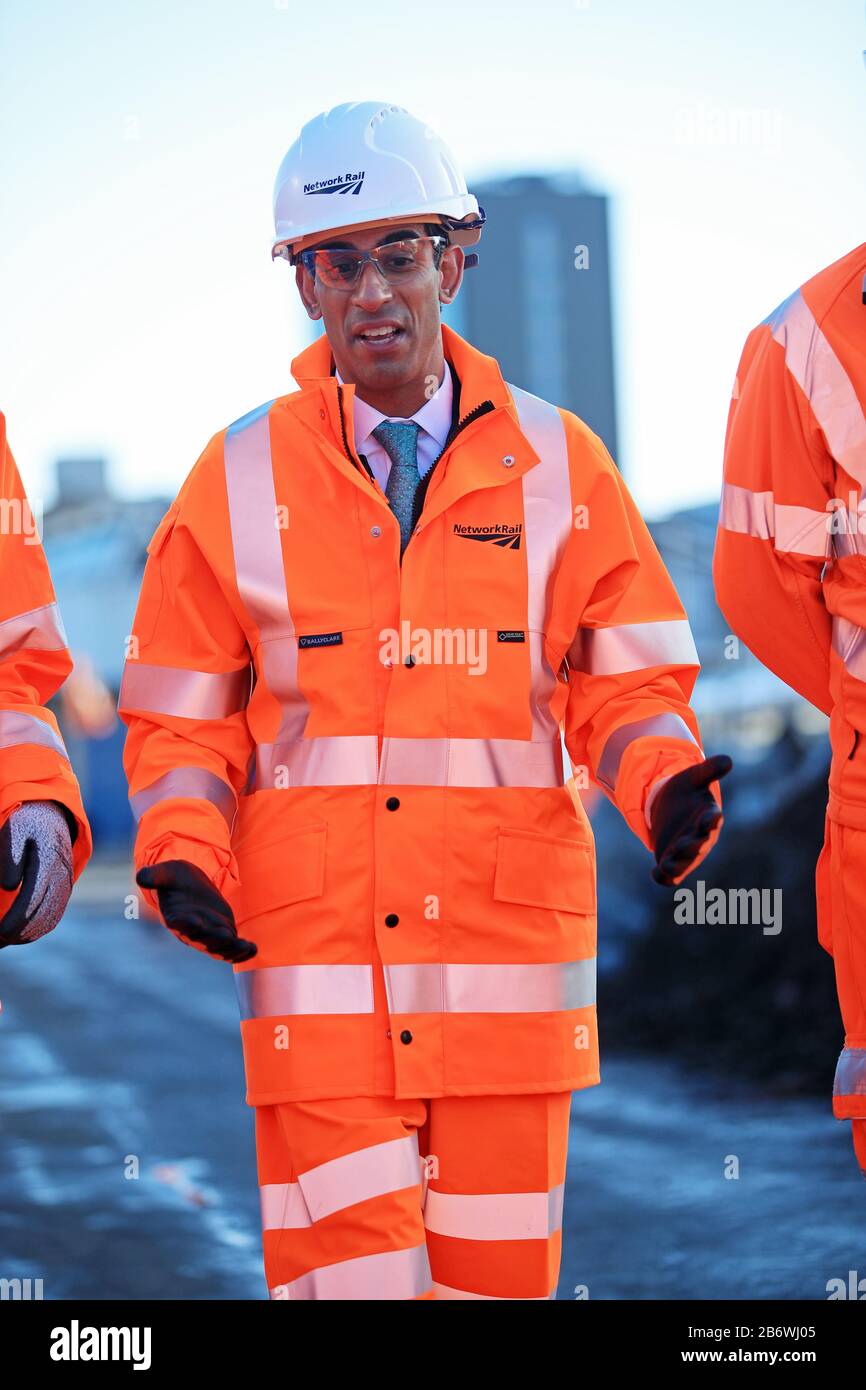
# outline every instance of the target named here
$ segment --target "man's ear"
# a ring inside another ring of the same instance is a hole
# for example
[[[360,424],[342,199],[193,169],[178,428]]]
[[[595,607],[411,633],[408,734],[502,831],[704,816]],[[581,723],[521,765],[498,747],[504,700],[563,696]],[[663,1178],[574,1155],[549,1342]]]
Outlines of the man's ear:
[[[322,311],[315,290],[315,283],[304,265],[299,262],[295,268],[297,288],[307,313],[311,319],[316,320],[322,317]]]
[[[440,268],[440,283],[439,298],[441,303],[450,304],[455,298],[461,285],[464,271],[465,254],[462,247],[456,246],[450,246],[444,251]]]

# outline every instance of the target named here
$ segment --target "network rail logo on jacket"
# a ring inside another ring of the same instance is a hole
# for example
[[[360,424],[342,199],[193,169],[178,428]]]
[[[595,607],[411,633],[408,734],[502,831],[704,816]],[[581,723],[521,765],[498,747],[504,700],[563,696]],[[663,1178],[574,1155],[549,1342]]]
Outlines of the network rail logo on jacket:
[[[473,525],[454,523],[453,530],[454,534],[466,539],[490,543],[499,547],[515,550],[519,550],[523,527],[522,523],[509,524],[503,523],[488,525]]]

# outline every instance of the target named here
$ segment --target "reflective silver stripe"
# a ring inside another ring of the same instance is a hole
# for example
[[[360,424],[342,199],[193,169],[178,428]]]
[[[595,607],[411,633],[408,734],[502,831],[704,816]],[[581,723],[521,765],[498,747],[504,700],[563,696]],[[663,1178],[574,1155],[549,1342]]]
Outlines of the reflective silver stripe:
[[[548,1192],[548,1230],[551,1234],[562,1227],[565,1185],[561,1182]]]
[[[379,781],[384,784],[447,787],[549,787],[563,785],[562,745],[558,735],[555,742],[534,742],[505,739],[435,739],[388,737],[383,738]]]
[[[53,603],[33,609],[0,622],[0,655],[4,656],[20,649],[51,650],[62,650],[69,646],[58,604]]]
[[[253,785],[255,791],[298,787],[325,786],[375,785],[377,781],[377,735],[323,736],[284,743],[260,744],[256,746]]]
[[[722,488],[720,512],[720,524],[724,529],[766,540],[772,540],[777,551],[810,555],[820,558],[827,558],[833,552],[832,512],[785,504],[776,503],[772,491],[757,492],[725,482]]]
[[[837,1062],[834,1079],[833,1095],[840,1096],[866,1095],[866,1049],[858,1048],[843,1048]]]
[[[837,615],[833,615],[831,635],[832,647],[844,664],[847,674],[860,681],[866,681],[866,631],[852,622]]]
[[[275,966],[247,969],[234,972],[242,1019],[318,1014],[367,1014],[373,1012],[373,975],[372,964],[313,964]]]
[[[809,401],[816,420],[824,434],[832,456],[863,487],[866,483],[866,418],[852,383],[804,299],[801,291],[797,290],[764,321],[776,341],[784,348],[787,367]]]
[[[405,1300],[419,1297],[432,1289],[432,1280],[426,1242],[407,1250],[389,1251],[342,1261],[322,1267],[269,1291],[271,1300]]]
[[[834,553],[837,558],[843,558],[855,555],[866,555],[866,537],[856,522],[853,526],[847,521],[845,525],[831,531],[831,537]]]
[[[229,515],[237,582],[240,596],[261,637],[260,658],[267,686],[281,706],[281,721],[275,743],[288,743],[302,738],[310,709],[298,686],[298,652],[297,637],[288,602],[270,444],[269,411],[274,402],[269,402],[234,423],[225,433],[224,458]]]
[[[776,503],[775,518],[776,529],[775,548],[779,552],[804,554],[819,558],[828,558],[833,552],[833,540],[830,523],[831,513],[798,506]]]
[[[550,1191],[483,1194],[452,1194],[428,1187],[424,1210],[425,1228],[439,1235],[475,1241],[548,1239],[562,1225],[563,1187],[562,1183]]]
[[[312,1219],[316,1221],[346,1207],[377,1197],[408,1188],[421,1186],[420,1159],[416,1130],[411,1135],[373,1145],[323,1163],[299,1175],[299,1179]]]
[[[245,708],[250,688],[250,666],[223,673],[204,672],[127,660],[124,667],[117,710],[135,710],[197,720],[222,719]]]
[[[248,791],[283,789],[305,786],[398,785],[485,787],[511,786],[544,787],[563,785],[561,742],[536,742],[502,739],[438,739],[383,737],[381,762],[377,768],[377,735],[351,736],[324,736],[280,744],[258,744]]]
[[[311,1226],[311,1219],[299,1182],[260,1185],[260,1201],[262,1230],[281,1229],[303,1229]]]
[[[130,806],[137,822],[150,809],[161,802],[175,798],[187,798],[207,800],[213,804],[231,828],[236,806],[236,799],[233,789],[215,774],[206,769],[190,766],[173,769],[130,797]]]
[[[644,737],[669,737],[685,740],[697,747],[703,756],[703,751],[686,723],[680,716],[670,713],[666,713],[619,726],[607,739],[597,767],[596,777],[600,784],[612,792],[615,788],[621,760],[626,750],[636,739]]]
[[[542,746],[546,743],[561,747],[558,721],[553,718],[550,705],[557,683],[553,670],[545,655],[545,633],[528,629],[528,640],[530,663],[530,707],[532,719],[532,739]],[[537,581],[538,576],[528,575],[530,586]],[[560,775],[560,786],[563,779]]]
[[[423,738],[383,737],[381,760],[377,768],[377,735],[325,736],[281,744],[258,744],[250,789],[256,791],[310,786],[405,785],[448,787],[548,787],[563,785],[562,741],[542,742],[502,739]]]
[[[370,1146],[322,1163],[300,1174],[297,1182],[262,1185],[260,1191],[263,1229],[300,1229],[355,1204],[411,1187],[421,1187],[421,1163],[416,1130],[410,1135]]]
[[[556,1293],[555,1287],[548,1295],[533,1296],[525,1299],[506,1299],[496,1295],[490,1295],[457,1289],[434,1281],[433,1286],[436,1301],[456,1300],[515,1301],[549,1301],[555,1299]]]
[[[774,497],[771,491],[757,492],[747,488],[724,482],[722,486],[720,509],[720,524],[726,529],[737,533],[750,535],[762,539],[775,539]]]
[[[68,760],[68,752],[61,736],[49,723],[34,716],[16,711],[1,711],[0,716],[0,748],[22,745],[33,744],[50,748]]]
[[[528,628],[541,632],[546,628],[548,579],[558,565],[573,524],[573,517],[566,434],[563,419],[556,406],[510,383],[506,383],[516,406],[521,429],[540,461],[522,475],[526,561],[528,576]]]
[[[510,1013],[555,1012],[585,1008],[594,1004],[596,997],[596,958],[575,961],[534,964],[385,964],[384,971],[389,1014],[438,1013]]]
[[[568,653],[568,662],[572,668],[594,676],[622,674],[662,666],[700,664],[688,620],[678,619],[619,625],[605,628],[581,628]]]
[[[544,650],[549,582],[558,567],[574,521],[568,461],[567,441],[563,419],[556,406],[510,383],[506,383],[518,412],[520,427],[540,461],[521,476],[527,580],[527,622],[531,683],[532,740],[560,744],[558,721],[551,714],[550,703],[557,684],[555,673],[546,659]],[[563,782],[560,765],[559,786]]]

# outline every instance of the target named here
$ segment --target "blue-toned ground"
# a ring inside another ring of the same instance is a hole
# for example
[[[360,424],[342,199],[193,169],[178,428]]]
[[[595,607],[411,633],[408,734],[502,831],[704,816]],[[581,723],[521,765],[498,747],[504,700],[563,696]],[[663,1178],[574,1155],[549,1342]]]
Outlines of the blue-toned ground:
[[[252,1116],[246,1105],[231,969],[184,948],[159,926],[124,921],[121,892],[94,908],[73,905],[57,932],[29,947],[0,951],[0,1279],[42,1279],[44,1298],[264,1298]],[[853,1158],[848,1127],[831,1119],[829,1098],[769,1100],[757,1091],[695,1077],[670,1060],[602,1056],[603,1085],[574,1095],[560,1299],[574,1298],[576,1286],[588,1285],[590,1298],[825,1298],[827,1281],[855,1269],[866,1278],[866,1188]],[[728,1154],[739,1159],[739,1180],[723,1177]]]

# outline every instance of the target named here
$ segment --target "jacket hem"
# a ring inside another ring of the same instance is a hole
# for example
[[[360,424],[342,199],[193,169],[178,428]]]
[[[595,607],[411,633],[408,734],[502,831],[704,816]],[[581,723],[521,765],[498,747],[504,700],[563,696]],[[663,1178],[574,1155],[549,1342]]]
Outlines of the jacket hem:
[[[858,829],[866,829],[866,802],[854,802],[847,798],[840,797],[838,793],[830,789],[827,810],[827,814],[830,820],[842,826]]]
[[[362,1097],[382,1097],[399,1100],[422,1099],[427,1100],[466,1096],[541,1094],[581,1090],[601,1083],[600,1071],[569,1080],[544,1081],[528,1083],[524,1080],[492,1083],[470,1083],[448,1086],[434,1090],[404,1091],[360,1085],[347,1088],[342,1086],[323,1087],[317,1086],[286,1088],[278,1091],[258,1093],[247,1090],[245,1103],[253,1108],[297,1101],[336,1099],[350,1099]]]

